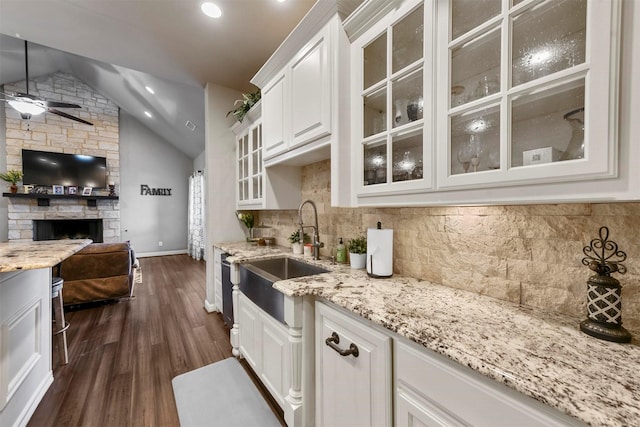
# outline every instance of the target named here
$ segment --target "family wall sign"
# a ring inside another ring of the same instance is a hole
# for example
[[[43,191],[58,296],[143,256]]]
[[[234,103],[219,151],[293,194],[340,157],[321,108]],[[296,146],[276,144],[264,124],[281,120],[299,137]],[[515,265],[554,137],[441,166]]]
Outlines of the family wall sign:
[[[172,189],[170,188],[152,188],[145,184],[140,185],[140,195],[159,196],[169,196],[173,195],[171,193]]]

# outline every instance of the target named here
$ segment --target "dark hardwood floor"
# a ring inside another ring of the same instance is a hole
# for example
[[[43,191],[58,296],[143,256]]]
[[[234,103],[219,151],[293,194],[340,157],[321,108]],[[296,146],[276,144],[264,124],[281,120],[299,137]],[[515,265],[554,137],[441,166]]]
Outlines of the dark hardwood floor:
[[[178,426],[179,422],[170,380],[175,376],[231,356],[228,332],[219,314],[206,312],[203,307],[205,296],[205,264],[201,261],[195,261],[186,255],[140,258],[143,275],[142,284],[135,285],[135,298],[65,313],[71,325],[68,331],[70,364],[62,366],[58,364],[57,339],[54,338],[54,381],[30,421],[29,426]]]

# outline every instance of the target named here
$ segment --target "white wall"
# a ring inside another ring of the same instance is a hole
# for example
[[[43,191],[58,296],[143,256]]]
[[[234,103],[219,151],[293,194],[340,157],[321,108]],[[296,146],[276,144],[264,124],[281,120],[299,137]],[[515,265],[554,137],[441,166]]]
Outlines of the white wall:
[[[121,186],[119,190],[121,215],[121,235],[123,240],[130,240],[134,249],[138,255],[158,255],[183,252],[187,250],[188,179],[193,170],[193,160],[162,139],[127,113],[120,111],[120,148]],[[157,196],[141,195],[140,187],[143,183],[153,188],[171,188],[171,196]],[[161,247],[158,242],[164,242]]]
[[[206,174],[207,249],[206,254],[206,275],[207,291],[205,303],[205,308],[209,311],[214,311],[213,271],[214,267],[212,246],[215,242],[244,240],[245,235],[235,214],[235,138],[230,129],[231,124],[225,114],[231,109],[234,103],[242,95],[237,91],[209,83],[205,88],[206,162],[205,168]]]
[[[193,164],[193,168],[194,172],[197,171],[205,171],[206,169],[206,148],[201,154],[194,159]]]
[[[6,171],[6,133],[5,108],[0,107],[0,154],[0,171],[2,172]],[[0,200],[0,242],[8,241],[8,198],[2,197]],[[2,187],[2,192],[8,192],[8,184],[3,181],[0,184]],[[3,90],[3,86],[0,85],[0,89]]]

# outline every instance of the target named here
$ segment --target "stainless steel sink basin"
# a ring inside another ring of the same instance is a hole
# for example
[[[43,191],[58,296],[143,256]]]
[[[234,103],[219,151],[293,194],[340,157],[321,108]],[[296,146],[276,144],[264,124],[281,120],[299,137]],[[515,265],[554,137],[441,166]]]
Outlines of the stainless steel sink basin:
[[[269,279],[273,282],[281,280],[313,275],[327,272],[328,270],[290,258],[284,257],[255,261],[242,264],[248,269],[260,275]]]
[[[281,280],[313,275],[328,272],[328,270],[293,259],[282,257],[243,263],[240,267],[240,281],[239,288],[248,298],[278,321],[284,323],[284,295],[272,287],[274,282]]]

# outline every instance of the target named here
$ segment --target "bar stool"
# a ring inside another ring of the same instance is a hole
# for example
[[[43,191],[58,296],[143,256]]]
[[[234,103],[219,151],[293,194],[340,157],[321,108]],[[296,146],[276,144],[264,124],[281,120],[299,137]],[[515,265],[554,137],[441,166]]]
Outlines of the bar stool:
[[[62,288],[63,288],[64,280],[60,277],[53,276],[52,279],[52,294],[54,318],[58,328],[53,333],[53,335],[60,335],[59,346],[60,352],[61,364],[68,364],[68,353],[66,332],[70,325],[65,319],[64,314],[64,306]]]

